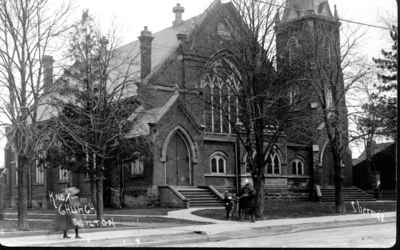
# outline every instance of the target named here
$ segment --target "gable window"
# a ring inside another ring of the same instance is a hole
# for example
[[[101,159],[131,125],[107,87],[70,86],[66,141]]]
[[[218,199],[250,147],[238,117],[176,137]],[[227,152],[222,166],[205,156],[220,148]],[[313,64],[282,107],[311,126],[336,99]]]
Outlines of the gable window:
[[[281,174],[281,161],[278,154],[277,153],[275,149],[274,151],[267,156],[266,161],[266,170],[267,174],[277,175]]]
[[[230,65],[235,72],[233,73],[221,66],[222,64],[215,63],[215,71],[229,71],[227,75],[226,72],[220,72],[212,73],[212,75],[207,75],[201,82],[201,88],[203,89],[204,103],[205,101],[203,118],[204,118],[205,131],[208,132],[222,134],[229,134],[233,132],[233,126],[239,122],[239,101],[238,94],[239,84],[235,76],[239,75],[236,69],[233,65]]]
[[[63,182],[67,182],[69,180],[70,172],[68,169],[66,169],[59,167],[59,181]]]
[[[134,160],[135,161],[130,162],[130,175],[133,176],[142,176],[144,172],[144,164],[143,157],[141,156]]]
[[[227,40],[231,40],[231,34],[226,26],[222,23],[218,23],[217,28],[217,34],[222,37],[222,38]]]
[[[304,164],[302,160],[300,159],[296,159],[294,160],[293,160],[291,164],[292,168],[292,174],[295,175],[301,176],[304,175]]]
[[[226,173],[226,156],[221,152],[215,152],[210,158],[210,167],[211,173],[216,174],[222,174]]]

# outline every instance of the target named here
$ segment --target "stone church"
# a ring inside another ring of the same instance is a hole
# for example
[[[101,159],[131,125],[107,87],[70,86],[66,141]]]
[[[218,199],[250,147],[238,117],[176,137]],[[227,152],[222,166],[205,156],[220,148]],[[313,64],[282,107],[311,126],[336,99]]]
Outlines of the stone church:
[[[231,46],[235,23],[226,20],[238,20],[238,13],[232,3],[226,3],[216,0],[201,14],[186,20],[183,19],[184,7],[177,4],[173,9],[174,18],[172,25],[158,32],[153,33],[145,26],[137,41],[122,46],[119,50],[140,53],[137,66],[138,80],[136,92],[139,105],[130,118],[133,124],[126,138],[131,139],[140,138],[149,142],[148,149],[143,152],[131,152],[139,156],[135,160],[123,162],[114,168],[115,182],[104,188],[110,197],[107,204],[120,203],[127,207],[146,206],[157,203],[166,206],[188,206],[213,204],[211,197],[221,198],[221,194],[226,190],[237,192],[244,183],[251,182],[251,175],[246,170],[244,151],[232,129],[231,124],[224,121],[222,111],[216,108],[208,108],[199,96],[199,91],[213,95],[224,92],[228,83],[212,77],[202,70],[212,55],[223,49]],[[316,118],[312,125],[314,133],[309,141],[301,143],[291,141],[291,135],[282,136],[269,156],[265,176],[267,198],[309,199],[315,183],[325,187],[333,187],[333,166],[326,134],[317,119],[319,109],[316,97],[309,100],[309,115]],[[322,33],[328,42],[339,44],[339,28],[340,24],[336,11],[332,12],[327,0],[286,0],[286,7],[282,16],[275,21],[277,54],[281,61],[290,58],[291,44],[295,43],[299,46],[313,42],[313,33]],[[33,206],[43,206],[49,191],[56,191],[65,186],[68,181],[81,188],[81,196],[89,196],[90,190],[88,180],[62,169],[40,171],[34,167],[30,176],[30,197]],[[8,172],[4,197],[6,206],[15,206],[16,183],[15,166],[11,149],[9,146],[6,150],[6,164]],[[349,152],[348,158],[343,164],[344,186],[352,186],[352,169]],[[237,102],[231,100],[229,117],[238,117],[235,113]],[[325,53],[312,55],[316,57],[330,57]],[[51,74],[51,59],[47,64],[50,68],[47,72]],[[343,121],[343,128],[347,131],[347,121]],[[343,99],[343,108],[340,112],[347,113]],[[232,78],[228,84],[238,84]],[[50,188],[47,184],[51,178],[53,183]]]

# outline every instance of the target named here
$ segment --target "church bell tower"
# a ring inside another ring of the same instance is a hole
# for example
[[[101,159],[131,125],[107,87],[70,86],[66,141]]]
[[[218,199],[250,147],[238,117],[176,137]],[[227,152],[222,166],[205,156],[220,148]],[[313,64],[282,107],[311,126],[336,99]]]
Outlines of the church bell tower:
[[[309,144],[312,148],[313,162],[313,175],[314,183],[324,186],[329,186],[333,185],[333,167],[332,158],[321,111],[321,105],[311,83],[322,79],[316,79],[316,75],[313,70],[317,67],[330,67],[331,72],[337,72],[339,77],[336,83],[336,89],[344,91],[344,84],[341,66],[340,41],[340,24],[336,8],[332,12],[329,5],[328,0],[286,0],[284,11],[281,16],[277,15],[275,19],[277,62],[277,70],[286,74],[292,74],[290,85],[301,85],[295,89],[299,91],[298,95],[305,98],[308,106],[307,111],[310,115],[310,136],[299,143]],[[344,140],[347,142],[348,121],[347,120],[347,109],[345,103],[345,98],[343,97],[339,104],[340,124],[341,130],[345,132]],[[351,160],[351,156],[347,153],[345,166],[342,171],[344,176],[344,185],[351,185],[352,181]],[[298,133],[291,131],[292,135],[288,132],[288,138],[295,138]],[[328,95],[333,96],[329,89],[326,90],[327,95],[327,102],[332,100]],[[308,81],[299,82],[299,79],[308,79]]]

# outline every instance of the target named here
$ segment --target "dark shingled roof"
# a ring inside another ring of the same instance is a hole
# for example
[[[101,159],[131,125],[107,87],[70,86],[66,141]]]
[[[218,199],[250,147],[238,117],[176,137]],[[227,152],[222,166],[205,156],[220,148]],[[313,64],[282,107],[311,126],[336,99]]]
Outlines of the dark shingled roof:
[[[374,144],[373,147],[373,151],[372,155],[375,155],[384,150],[388,147],[392,145],[394,143],[392,142],[388,142],[386,143]],[[366,151],[364,150],[362,154],[356,159],[353,159],[353,166],[354,166],[366,160]]]

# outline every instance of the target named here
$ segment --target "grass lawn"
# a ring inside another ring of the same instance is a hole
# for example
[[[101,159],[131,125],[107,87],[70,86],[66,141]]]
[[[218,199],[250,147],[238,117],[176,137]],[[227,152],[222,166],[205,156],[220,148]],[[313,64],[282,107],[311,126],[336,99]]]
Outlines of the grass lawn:
[[[327,203],[323,203],[304,201],[284,201],[270,200],[265,202],[264,216],[264,220],[273,219],[294,218],[318,216],[335,215],[335,208],[334,204]],[[396,210],[396,203],[392,202],[359,202],[360,207],[369,209],[373,210],[377,212],[387,212]],[[206,209],[193,212],[193,214],[200,216],[214,219],[225,220],[225,209]],[[346,213],[351,214],[355,213],[352,204],[346,202]],[[357,202],[354,205],[357,210]]]

